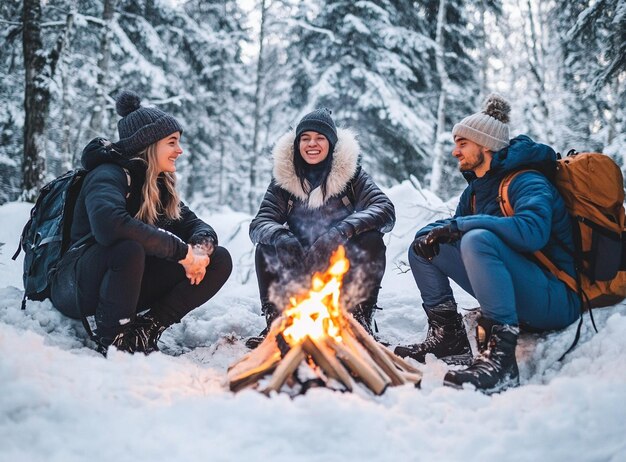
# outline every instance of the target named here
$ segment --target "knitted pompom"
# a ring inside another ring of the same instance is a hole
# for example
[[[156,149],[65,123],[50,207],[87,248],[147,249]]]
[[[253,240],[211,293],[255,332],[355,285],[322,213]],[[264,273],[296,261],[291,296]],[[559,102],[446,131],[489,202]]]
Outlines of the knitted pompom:
[[[124,117],[136,110],[139,109],[141,100],[139,96],[135,93],[131,91],[124,90],[117,96],[116,101],[116,110],[118,114],[122,117]]]
[[[484,104],[484,108],[482,112],[488,115],[505,124],[509,123],[509,116],[511,108],[509,102],[505,100],[502,96],[496,93],[491,93],[487,98]]]

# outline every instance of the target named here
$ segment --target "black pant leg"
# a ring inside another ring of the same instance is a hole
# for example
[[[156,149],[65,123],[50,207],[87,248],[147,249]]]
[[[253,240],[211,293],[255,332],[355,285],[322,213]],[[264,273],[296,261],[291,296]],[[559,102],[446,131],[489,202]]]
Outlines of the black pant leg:
[[[102,337],[114,337],[120,330],[122,325],[134,319],[145,262],[145,253],[143,248],[137,241],[125,240],[106,247],[98,244],[93,244],[78,260],[76,266],[76,314],[80,315],[81,310],[85,316],[95,315],[97,334]]]
[[[269,295],[270,287],[281,278],[282,268],[276,254],[275,247],[271,245],[258,244],[255,251],[255,266],[261,302],[263,304],[270,302]]]
[[[255,265],[260,296],[262,305],[270,302],[274,304],[279,311],[289,305],[289,298],[303,290],[304,288],[308,289],[310,282],[310,276],[301,274],[301,268],[292,268],[284,266],[279,260],[274,246],[268,245],[258,244],[255,253]]]
[[[377,301],[386,266],[386,247],[383,240],[383,234],[377,231],[369,231],[355,236],[346,243],[346,255],[350,262],[350,268],[344,277],[342,299],[348,310],[358,304],[374,305]]]
[[[232,272],[232,260],[228,251],[224,248],[218,246],[213,253],[205,276],[200,284],[192,285],[186,277],[182,266],[175,262],[156,259],[150,262],[150,267],[146,269],[145,281],[140,299],[140,309],[150,308],[150,313],[160,322],[166,326],[179,322],[187,314],[213,297],[222,287]]]

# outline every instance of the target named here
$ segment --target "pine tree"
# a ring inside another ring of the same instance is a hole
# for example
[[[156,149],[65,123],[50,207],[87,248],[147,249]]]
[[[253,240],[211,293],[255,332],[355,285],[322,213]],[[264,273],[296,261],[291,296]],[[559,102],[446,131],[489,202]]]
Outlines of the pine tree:
[[[433,99],[432,64],[429,51],[433,47],[424,18],[420,17],[414,1],[353,2],[341,0],[312,5],[309,3],[297,13],[290,35],[299,39],[290,46],[289,55],[300,57],[291,64],[297,68],[293,94],[294,101],[301,102],[301,114],[319,106],[329,107],[340,126],[351,126],[357,130],[363,151],[363,163],[383,183],[390,183],[427,170],[424,160],[430,156],[434,118],[430,104]]]
[[[558,28],[559,58],[562,66],[560,83],[567,98],[564,102],[567,109],[563,115],[562,125],[566,131],[564,143],[584,149],[603,150],[606,146],[615,155],[617,150],[611,149],[618,138],[624,123],[623,105],[626,98],[626,0],[601,0],[596,2],[578,1],[565,2],[557,1],[550,13],[550,18]]]

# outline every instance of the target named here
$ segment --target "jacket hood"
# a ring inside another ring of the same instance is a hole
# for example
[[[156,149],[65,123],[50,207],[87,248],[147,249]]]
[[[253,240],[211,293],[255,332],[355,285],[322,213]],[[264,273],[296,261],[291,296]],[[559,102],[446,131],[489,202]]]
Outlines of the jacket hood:
[[[83,150],[81,158],[81,163],[84,169],[91,171],[100,165],[106,163],[113,163],[127,169],[132,173],[140,175],[146,170],[145,164],[141,160],[128,158],[117,145],[104,138],[93,138]]]
[[[127,163],[128,159],[123,155],[121,150],[117,149],[116,145],[103,138],[93,138],[83,150],[81,158],[81,165],[87,170],[91,170],[104,163],[113,163],[118,164]]]
[[[278,140],[273,150],[274,165],[273,174],[276,182],[279,186],[307,204],[310,209],[320,208],[324,203],[321,186],[316,187],[308,194],[304,191],[295,171],[294,156],[294,143],[296,135],[295,130],[287,133]],[[326,184],[327,188],[327,197],[335,196],[343,192],[347,184],[357,171],[360,148],[354,133],[348,129],[337,129],[338,139],[334,149],[331,167]]]
[[[530,166],[540,166],[547,163],[551,163],[557,161],[557,156],[554,150],[550,147],[544,144],[534,142],[531,138],[525,135],[520,135],[510,141],[509,146],[495,153],[491,163],[491,169],[498,171],[509,171],[516,170],[523,167],[526,168]]]
[[[535,169],[542,172],[551,179],[556,167],[557,154],[551,147],[534,141],[526,135],[519,135],[510,141],[509,145],[501,150],[494,153],[491,163],[490,174],[496,174],[523,169]],[[475,174],[471,171],[466,171],[462,174],[468,182],[476,178]]]

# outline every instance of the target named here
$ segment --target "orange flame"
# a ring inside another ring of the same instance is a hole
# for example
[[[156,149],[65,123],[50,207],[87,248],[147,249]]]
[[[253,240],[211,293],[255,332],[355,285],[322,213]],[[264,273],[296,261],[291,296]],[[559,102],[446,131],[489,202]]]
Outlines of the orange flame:
[[[349,262],[345,256],[345,249],[340,245],[330,258],[330,265],[325,273],[315,273],[312,279],[312,288],[303,300],[298,301],[292,297],[290,301],[292,306],[286,309],[284,313],[286,327],[283,331],[283,335],[287,342],[292,346],[302,341],[307,335],[316,339],[322,338],[326,335],[334,337],[337,341],[341,341],[341,327],[339,321],[341,312],[339,300],[343,277],[349,268]]]

